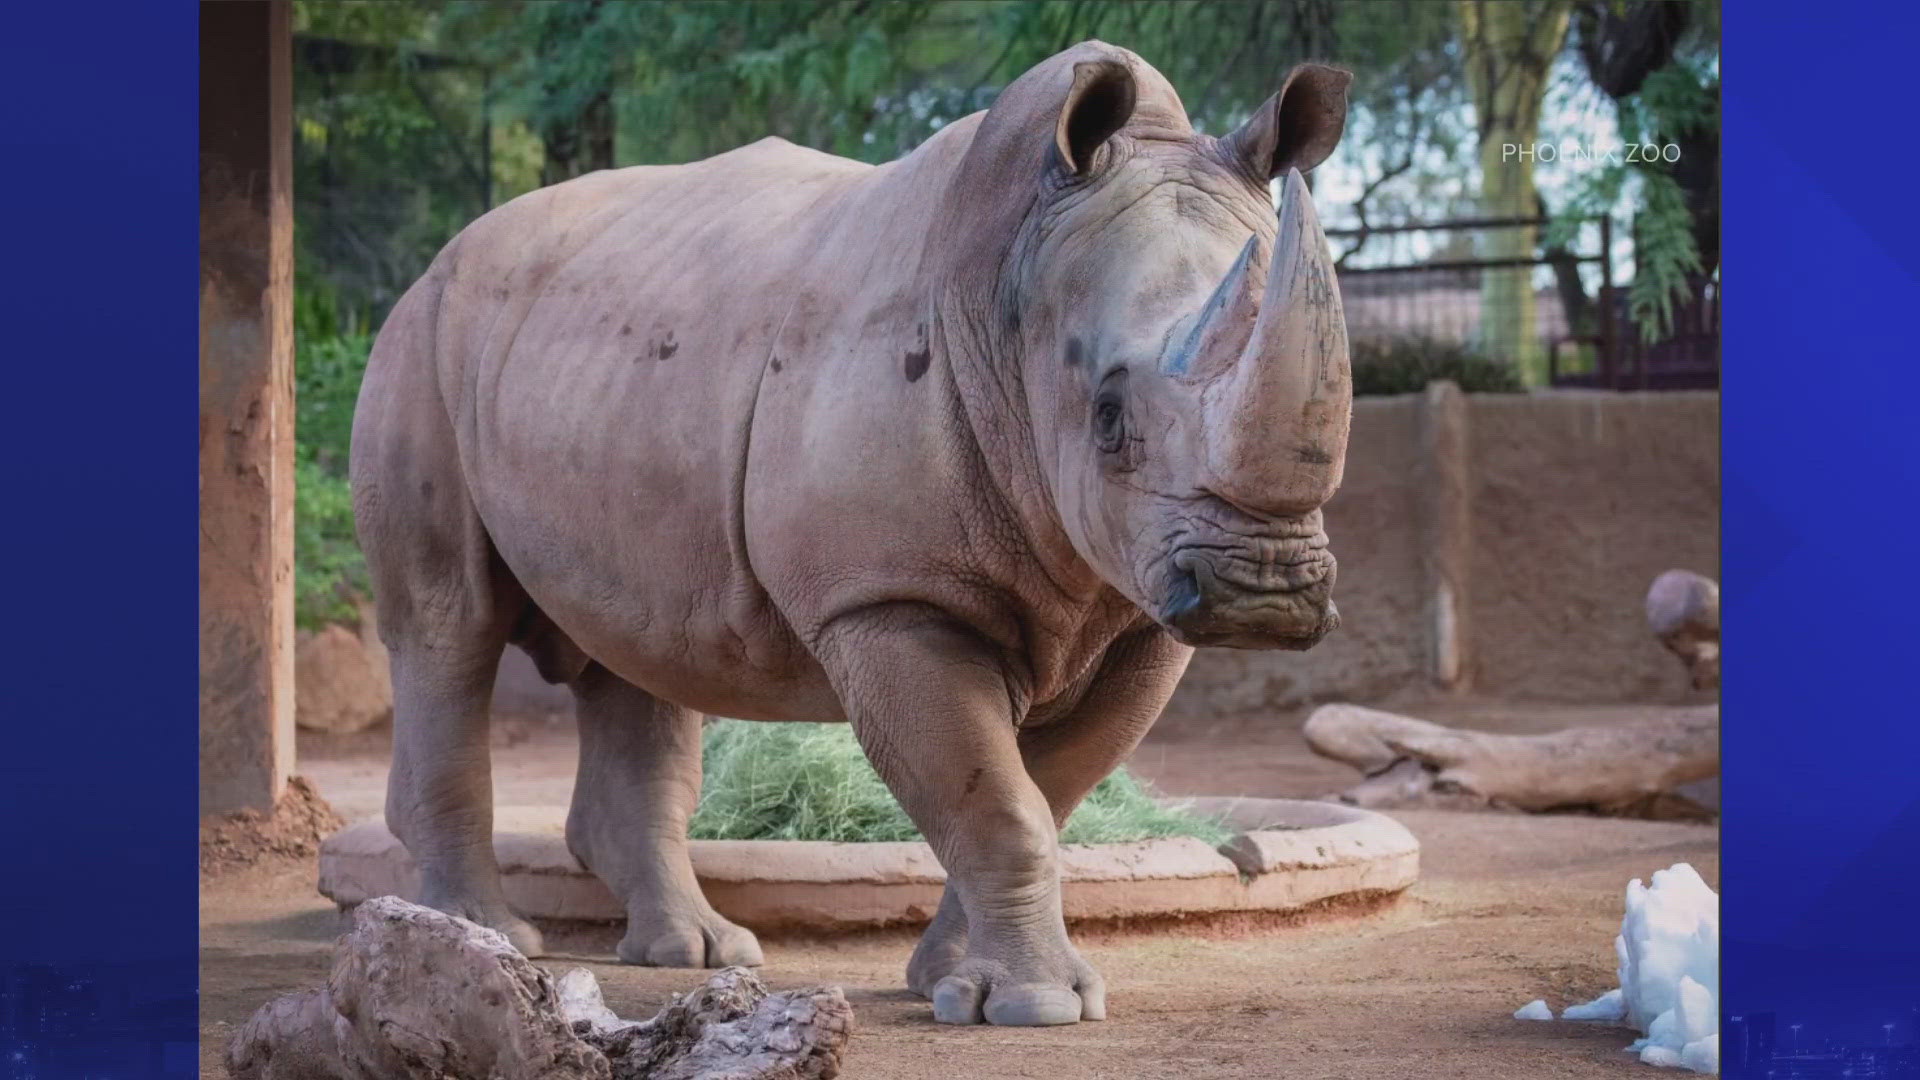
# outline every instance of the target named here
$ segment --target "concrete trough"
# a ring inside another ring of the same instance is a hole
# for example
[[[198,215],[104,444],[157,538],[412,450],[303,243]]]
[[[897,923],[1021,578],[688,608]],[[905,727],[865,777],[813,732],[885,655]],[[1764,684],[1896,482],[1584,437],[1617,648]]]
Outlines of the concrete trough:
[[[1419,843],[1403,826],[1382,814],[1334,804],[1286,800],[1190,800],[1201,811],[1222,814],[1239,833],[1217,850],[1194,838],[1061,847],[1064,910],[1069,921],[1263,911],[1284,912],[1343,897],[1374,897],[1403,891],[1417,879]],[[927,923],[939,904],[946,874],[922,842],[850,843],[816,841],[695,841],[690,844],[694,869],[710,902],[725,916],[754,930],[848,930]],[[502,807],[496,811],[495,849],[507,898],[520,913],[536,920],[615,921],[626,917],[619,901],[566,850],[563,808]],[[322,843],[319,891],[345,909],[382,894],[418,899],[418,875],[406,850],[379,819],[348,826]]]

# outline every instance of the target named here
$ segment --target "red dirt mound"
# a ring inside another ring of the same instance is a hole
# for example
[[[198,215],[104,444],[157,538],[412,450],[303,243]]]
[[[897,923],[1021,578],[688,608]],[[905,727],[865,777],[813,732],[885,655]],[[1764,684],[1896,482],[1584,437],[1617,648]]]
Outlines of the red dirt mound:
[[[270,814],[254,810],[243,810],[202,820],[200,839],[200,870],[203,877],[216,876],[273,859],[304,859],[314,857],[323,838],[344,827],[346,821],[320,796],[309,780],[297,776],[289,779],[286,789]]]

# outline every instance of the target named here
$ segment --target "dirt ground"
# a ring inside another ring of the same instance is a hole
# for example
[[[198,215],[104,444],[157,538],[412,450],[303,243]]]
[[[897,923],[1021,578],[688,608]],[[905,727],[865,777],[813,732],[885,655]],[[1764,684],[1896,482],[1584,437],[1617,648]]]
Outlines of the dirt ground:
[[[1718,830],[1693,824],[1422,810],[1394,812],[1423,842],[1421,881],[1379,911],[1330,913],[1293,925],[1196,925],[1170,929],[1081,929],[1075,939],[1109,982],[1109,1021],[1054,1029],[951,1028],[933,1024],[927,1004],[904,990],[902,975],[914,936],[905,930],[835,939],[766,938],[765,979],[776,989],[819,983],[840,984],[855,1007],[857,1026],[843,1075],[855,1078],[1221,1078],[1584,1077],[1651,1073],[1622,1050],[1634,1034],[1610,1026],[1514,1021],[1512,1011],[1537,996],[1558,1009],[1615,986],[1613,946],[1628,881],[1685,860],[1718,887]],[[339,915],[316,893],[311,859],[282,858],[202,880],[202,1072],[222,1077],[221,1054],[235,1027],[270,996],[324,981]],[[1163,723],[1135,755],[1132,768],[1169,794],[1316,797],[1354,781],[1351,770],[1313,757],[1298,734],[1298,714],[1256,722]],[[576,752],[570,718],[538,715],[502,720],[495,725],[496,791],[499,805],[566,801]],[[388,735],[384,729],[344,738],[301,737],[300,770],[348,821],[380,812]],[[650,1015],[670,994],[696,985],[696,973],[608,964],[617,929],[573,926],[549,934],[551,965],[585,964],[601,979],[610,1006],[623,1016]],[[1428,718],[1514,732],[1623,720],[1633,709],[1546,707],[1468,701],[1418,708]]]

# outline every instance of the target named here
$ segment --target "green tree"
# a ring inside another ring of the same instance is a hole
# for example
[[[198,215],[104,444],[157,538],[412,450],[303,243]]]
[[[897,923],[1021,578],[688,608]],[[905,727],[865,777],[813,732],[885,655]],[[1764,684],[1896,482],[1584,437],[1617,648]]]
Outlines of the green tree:
[[[1458,0],[1462,47],[1476,114],[1481,208],[1491,218],[1532,217],[1538,204],[1533,171],[1542,103],[1551,64],[1565,41],[1570,9],[1564,0]],[[1483,270],[1481,277],[1481,323],[1484,348],[1497,357],[1509,358],[1531,386],[1546,382],[1546,359],[1535,330],[1535,309],[1530,267]],[[1532,258],[1539,246],[1538,230],[1530,226],[1491,229],[1485,254],[1492,259]]]
[[[1717,273],[1719,256],[1719,149],[1718,4],[1640,0],[1585,0],[1575,10],[1573,35],[1585,70],[1594,85],[1613,102],[1623,142],[1672,148],[1677,160],[1645,155],[1615,162],[1591,178],[1572,208],[1576,215],[1613,202],[1629,176],[1639,183],[1634,225],[1635,274],[1629,295],[1630,313],[1645,339],[1657,340],[1669,333],[1676,304],[1699,298]]]

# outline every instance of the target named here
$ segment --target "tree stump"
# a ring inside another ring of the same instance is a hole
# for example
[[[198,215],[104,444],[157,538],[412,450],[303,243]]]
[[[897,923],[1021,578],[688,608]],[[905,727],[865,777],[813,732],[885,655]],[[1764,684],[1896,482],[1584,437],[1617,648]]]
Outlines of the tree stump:
[[[810,988],[773,994],[746,968],[725,968],[645,1021],[623,1021],[606,1008],[593,975],[583,967],[567,971],[557,980],[519,954],[499,932],[392,897],[379,897],[356,908],[353,929],[336,944],[334,968],[326,986],[277,998],[254,1014],[230,1043],[226,1060],[234,1080],[357,1080],[367,1077],[461,1080],[823,1080],[836,1076],[852,1027],[852,1010],[839,988]]]

